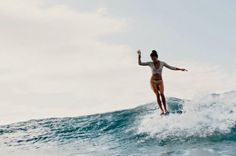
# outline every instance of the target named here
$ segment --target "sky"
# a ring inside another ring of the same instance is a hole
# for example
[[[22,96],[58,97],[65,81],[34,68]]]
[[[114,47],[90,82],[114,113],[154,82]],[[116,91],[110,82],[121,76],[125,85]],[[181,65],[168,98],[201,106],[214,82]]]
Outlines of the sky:
[[[136,107],[136,106],[156,101],[155,96],[150,87],[151,70],[147,67],[138,66],[136,50],[141,49],[142,53],[142,61],[150,61],[149,54],[154,48],[158,51],[159,59],[173,66],[187,68],[189,72],[172,71],[165,68],[163,72],[166,97],[175,97],[183,99],[192,99],[200,94],[219,93],[236,90],[236,50],[235,46],[236,26],[236,2],[232,0],[223,1],[219,0],[151,0],[147,2],[139,0],[122,0],[118,1],[110,0],[98,0],[94,1],[80,0],[20,0],[0,1],[0,120],[0,124],[5,124],[32,119],[55,117],[66,117],[86,115]]]

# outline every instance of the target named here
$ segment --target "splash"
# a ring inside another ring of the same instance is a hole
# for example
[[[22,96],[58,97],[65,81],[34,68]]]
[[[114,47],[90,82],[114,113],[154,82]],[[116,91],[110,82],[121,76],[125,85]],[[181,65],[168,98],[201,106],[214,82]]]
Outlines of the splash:
[[[151,136],[159,139],[178,138],[184,140],[195,137],[200,138],[204,138],[213,136],[226,134],[230,133],[235,126],[236,122],[236,92],[228,92],[223,94],[212,94],[204,96],[200,96],[192,100],[187,100],[183,101],[184,113],[180,115],[176,114],[171,114],[168,116],[159,116],[157,112],[143,116],[138,129],[138,133],[147,133]],[[169,101],[169,105],[174,104]]]

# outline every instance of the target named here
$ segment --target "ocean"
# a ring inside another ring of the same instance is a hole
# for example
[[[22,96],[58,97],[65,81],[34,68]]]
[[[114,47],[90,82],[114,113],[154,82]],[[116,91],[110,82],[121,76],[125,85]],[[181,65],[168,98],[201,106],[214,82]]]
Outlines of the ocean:
[[[167,98],[168,107],[172,113],[167,116],[159,116],[160,112],[156,103],[149,103],[135,108],[105,113],[77,117],[55,118],[42,119],[32,120],[5,125],[0,125],[0,156],[124,156],[128,155],[135,156],[236,156],[236,92],[233,91],[220,94],[211,94],[199,96],[191,100],[186,100],[173,97]],[[175,113],[180,110],[184,112],[181,114]]]

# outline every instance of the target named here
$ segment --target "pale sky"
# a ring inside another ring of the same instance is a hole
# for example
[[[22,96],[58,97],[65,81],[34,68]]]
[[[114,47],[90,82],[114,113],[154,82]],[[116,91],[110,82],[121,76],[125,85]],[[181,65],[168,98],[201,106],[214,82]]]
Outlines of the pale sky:
[[[143,56],[141,61],[150,61],[149,55],[152,49],[157,49],[160,59],[173,66],[188,68],[189,72],[178,72],[164,69],[163,75],[165,84],[165,93],[167,97],[174,97],[186,99],[191,99],[199,94],[220,93],[236,89],[236,50],[235,46],[236,24],[236,2],[232,0],[223,1],[219,0],[151,0],[147,2],[139,0],[123,0],[119,1],[107,0],[90,1],[86,0],[55,0],[51,1],[41,0],[9,0],[0,2],[0,86],[0,124],[4,124],[32,119],[55,117],[64,117],[77,116],[129,108],[156,101],[155,97],[150,87],[149,81],[151,74],[149,67],[138,66],[136,50],[141,49]]]

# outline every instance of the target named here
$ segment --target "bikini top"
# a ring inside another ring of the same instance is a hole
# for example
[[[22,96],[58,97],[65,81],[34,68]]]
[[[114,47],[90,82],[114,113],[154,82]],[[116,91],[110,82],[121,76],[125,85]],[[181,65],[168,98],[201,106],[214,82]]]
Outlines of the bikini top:
[[[172,70],[176,70],[176,67],[171,66],[166,63],[162,61],[160,61],[160,63],[159,68],[156,68],[154,64],[154,62],[148,62],[148,67],[149,65],[152,70],[152,74],[157,74],[162,75],[162,71],[163,67],[167,67],[167,68]]]

